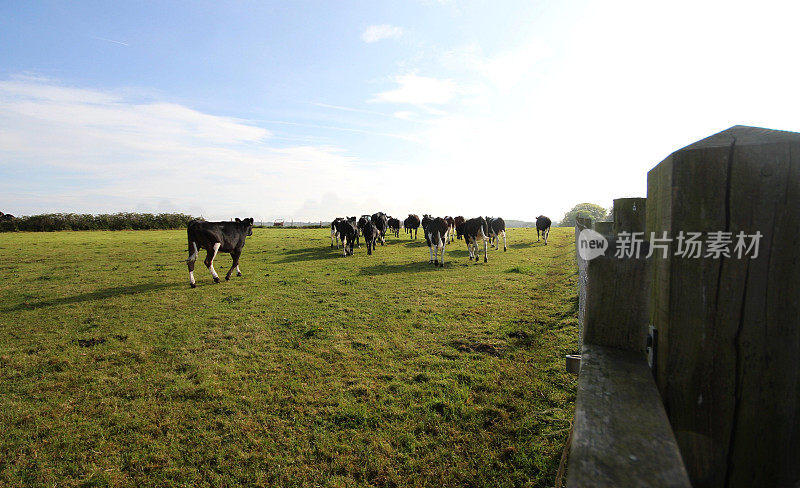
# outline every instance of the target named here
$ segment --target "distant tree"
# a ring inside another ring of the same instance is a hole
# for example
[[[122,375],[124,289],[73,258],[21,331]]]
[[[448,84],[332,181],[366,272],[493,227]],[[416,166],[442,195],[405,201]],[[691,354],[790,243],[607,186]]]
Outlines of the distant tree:
[[[565,215],[560,224],[561,227],[574,227],[576,222],[576,217],[588,217],[595,221],[599,221],[605,219],[608,213],[607,209],[597,204],[589,203],[581,203],[576,205],[569,211]]]

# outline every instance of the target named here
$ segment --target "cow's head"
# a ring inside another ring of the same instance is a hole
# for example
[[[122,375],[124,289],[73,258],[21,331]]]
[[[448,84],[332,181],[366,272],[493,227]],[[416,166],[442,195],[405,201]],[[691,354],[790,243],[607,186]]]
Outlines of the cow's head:
[[[254,218],[246,218],[243,220],[238,219],[240,218],[235,218],[235,221],[246,226],[247,232],[246,236],[252,236],[252,230],[254,222]]]

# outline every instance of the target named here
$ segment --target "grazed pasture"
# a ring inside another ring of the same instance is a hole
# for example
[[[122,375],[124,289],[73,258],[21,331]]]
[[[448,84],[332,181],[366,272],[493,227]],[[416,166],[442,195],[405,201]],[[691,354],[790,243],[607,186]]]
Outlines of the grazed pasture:
[[[348,259],[329,247],[329,230],[256,229],[246,244],[240,265],[245,277],[215,285],[199,260],[196,290],[188,287],[185,231],[77,232],[0,234],[0,373],[0,485],[83,486],[475,486],[552,486],[572,416],[576,380],[564,372],[563,355],[575,352],[577,341],[573,229],[553,229],[548,247],[536,242],[535,229],[509,229],[509,252],[490,252],[488,264],[469,262],[463,240],[449,246],[443,270],[429,265],[423,238],[411,243],[403,232],[368,257],[364,246]],[[225,271],[231,258],[223,254],[214,265]]]

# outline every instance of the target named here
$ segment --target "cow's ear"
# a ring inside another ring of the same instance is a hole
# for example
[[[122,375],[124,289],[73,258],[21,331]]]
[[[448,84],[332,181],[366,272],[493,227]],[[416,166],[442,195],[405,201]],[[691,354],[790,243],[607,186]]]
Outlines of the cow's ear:
[[[249,218],[245,220],[250,222],[248,223],[252,225],[254,223],[254,219],[253,218]]]

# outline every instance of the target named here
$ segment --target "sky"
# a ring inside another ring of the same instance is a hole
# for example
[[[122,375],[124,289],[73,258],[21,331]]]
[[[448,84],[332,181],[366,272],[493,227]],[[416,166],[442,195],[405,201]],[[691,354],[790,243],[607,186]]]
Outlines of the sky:
[[[314,221],[381,211],[403,218],[409,213],[472,216],[489,215],[530,221],[542,213],[557,221],[576,203],[591,202],[608,207],[616,197],[646,196],[646,172],[676,149],[737,124],[800,132],[799,2],[751,1],[462,1],[408,0],[404,1],[114,2],[68,1],[19,2],[0,0],[0,211],[20,215],[56,212],[180,212],[212,219],[245,218]]]

